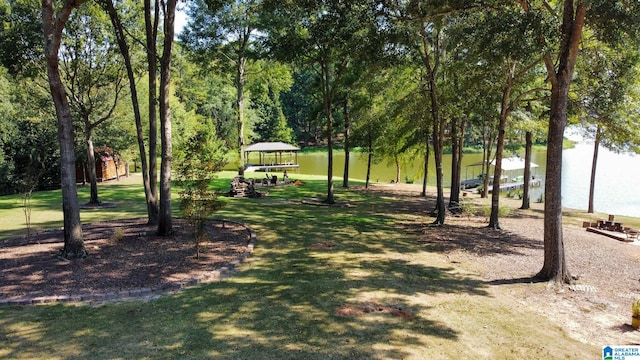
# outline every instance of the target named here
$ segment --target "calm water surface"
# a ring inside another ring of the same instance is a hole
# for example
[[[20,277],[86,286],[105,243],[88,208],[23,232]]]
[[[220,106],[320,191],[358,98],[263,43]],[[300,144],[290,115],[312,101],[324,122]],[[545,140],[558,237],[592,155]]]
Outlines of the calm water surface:
[[[617,154],[602,148],[599,154],[594,202],[595,211],[612,214],[640,217],[640,188],[637,184],[640,179],[640,155]],[[563,151],[563,207],[587,210],[593,145],[588,143],[578,143],[575,148]],[[299,154],[300,167],[299,173],[307,174],[326,175],[327,154]],[[371,181],[388,183],[395,178],[395,165],[387,161],[382,161],[372,165]],[[407,178],[414,179],[415,183],[421,184],[423,177],[423,159],[417,158],[403,164],[400,181],[405,182]],[[350,157],[350,178],[365,180],[367,160],[364,154],[352,153]],[[482,154],[466,154],[463,158],[463,178],[471,178],[480,174],[480,167],[467,166],[482,161]],[[535,176],[543,179],[546,169],[546,152],[534,152],[532,162],[540,166],[533,171]],[[344,152],[335,151],[333,175],[342,178],[344,166]],[[444,155],[444,167],[445,185],[450,186],[450,170],[451,155]],[[435,185],[435,164],[432,157],[429,162],[428,185]],[[533,202],[543,190],[539,188],[532,191]],[[508,173],[508,177],[514,177],[522,173]]]
[[[640,217],[640,187],[638,183],[640,179],[640,155],[619,154],[600,148],[598,160],[595,184],[594,205],[595,211],[605,213]],[[563,156],[563,206],[578,209],[587,209],[592,158],[593,154],[593,144],[585,143],[578,143],[574,149],[566,150]]]

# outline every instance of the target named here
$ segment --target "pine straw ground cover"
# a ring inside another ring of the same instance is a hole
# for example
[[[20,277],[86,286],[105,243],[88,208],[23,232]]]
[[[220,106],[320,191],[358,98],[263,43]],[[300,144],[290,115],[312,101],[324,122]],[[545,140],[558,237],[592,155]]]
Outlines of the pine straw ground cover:
[[[0,358],[16,359],[221,358],[237,359],[416,358],[491,358],[510,359],[565,358],[574,359],[599,358],[602,344],[638,344],[638,333],[630,329],[630,298],[639,295],[638,247],[588,233],[568,217],[565,236],[570,269],[578,278],[576,286],[557,288],[530,281],[542,264],[541,208],[525,211],[514,210],[501,221],[504,231],[487,230],[481,199],[472,199],[478,214],[448,219],[445,227],[429,227],[433,198],[418,198],[415,188],[397,185],[336,191],[339,203],[351,205],[331,207],[305,204],[304,199],[321,198],[327,182],[317,178],[305,177],[306,186],[273,188],[264,199],[225,199],[226,206],[217,216],[249,224],[258,235],[255,254],[239,267],[238,272],[228,279],[145,302],[108,303],[97,307],[65,304],[0,308]],[[226,192],[231,174],[215,185]]]
[[[32,234],[29,238],[23,237],[3,241],[0,245],[0,302],[4,301],[19,304],[29,300],[43,302],[57,296],[66,300],[83,299],[90,301],[116,300],[123,295],[148,295],[161,293],[165,290],[176,290],[193,279],[203,282],[213,279],[214,275],[221,277],[215,270],[227,267],[229,263],[243,256],[247,250],[250,240],[249,230],[241,224],[211,220],[206,223],[207,239],[198,244],[199,250],[197,253],[191,227],[185,219],[179,218],[173,219],[173,233],[169,238],[155,235],[155,227],[147,224],[147,218],[109,220],[83,225],[84,244],[90,256],[82,259],[69,260],[58,257],[63,237],[62,230],[43,231]]]

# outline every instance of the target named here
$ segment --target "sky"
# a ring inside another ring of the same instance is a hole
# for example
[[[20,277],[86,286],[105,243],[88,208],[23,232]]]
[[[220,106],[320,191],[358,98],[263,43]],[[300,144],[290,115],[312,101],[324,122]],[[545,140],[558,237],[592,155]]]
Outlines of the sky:
[[[182,31],[182,30],[186,24],[187,19],[186,15],[185,10],[183,6],[179,6],[176,11],[175,20],[175,33],[179,35]]]

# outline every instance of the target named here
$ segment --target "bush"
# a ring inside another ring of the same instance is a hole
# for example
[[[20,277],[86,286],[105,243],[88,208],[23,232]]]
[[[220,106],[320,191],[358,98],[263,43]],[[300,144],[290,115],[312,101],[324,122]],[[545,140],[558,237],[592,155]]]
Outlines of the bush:
[[[508,198],[515,199],[522,199],[524,195],[524,193],[523,189],[513,189],[515,190],[511,190],[507,191],[506,195]]]
[[[463,200],[458,204],[459,206],[461,215],[464,215],[468,217],[474,216],[476,208],[471,201],[467,201]]]
[[[221,204],[218,200],[215,192],[209,189],[211,181],[215,179],[217,174],[225,165],[223,145],[210,130],[206,129],[198,132],[185,143],[185,147],[179,154],[179,161],[176,171],[176,183],[182,187],[180,194],[180,207],[185,217],[193,229],[196,257],[199,259],[200,245],[206,238],[204,227],[206,219],[214,212],[221,208]]]
[[[507,207],[499,206],[498,209],[498,216],[501,217],[505,217],[510,215],[511,213],[511,208]],[[488,219],[491,215],[491,206],[486,206],[483,208],[484,216]]]

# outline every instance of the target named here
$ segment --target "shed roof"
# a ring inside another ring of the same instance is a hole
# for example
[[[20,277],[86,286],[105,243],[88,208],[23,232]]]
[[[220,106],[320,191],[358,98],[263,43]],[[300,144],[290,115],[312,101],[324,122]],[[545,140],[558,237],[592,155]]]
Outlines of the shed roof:
[[[295,151],[300,150],[298,147],[288,144],[281,142],[261,142],[259,143],[251,144],[244,149],[245,152],[267,152],[288,151]]]

